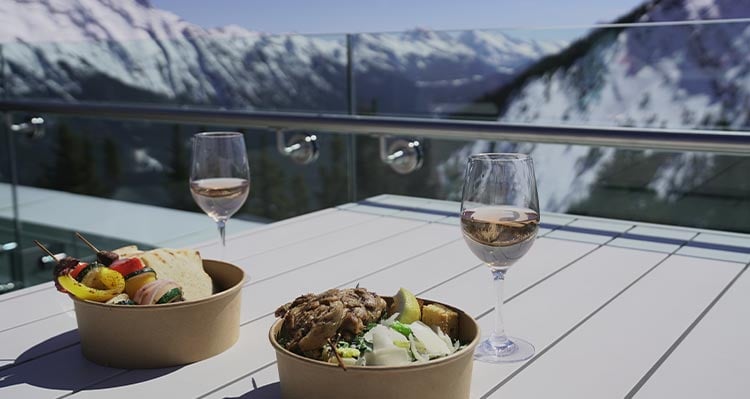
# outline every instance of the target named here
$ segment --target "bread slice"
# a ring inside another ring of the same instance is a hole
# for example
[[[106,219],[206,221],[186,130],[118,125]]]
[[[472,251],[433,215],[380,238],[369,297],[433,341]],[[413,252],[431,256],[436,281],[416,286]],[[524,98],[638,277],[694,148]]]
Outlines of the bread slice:
[[[119,255],[121,257],[125,258],[134,257],[139,255],[143,253],[136,245],[129,245],[131,246],[127,246],[116,249],[112,251]]]
[[[139,257],[144,265],[153,269],[156,273],[158,279],[172,279],[182,287],[184,300],[189,301],[196,300],[211,296],[213,292],[213,286],[211,278],[204,270],[200,254],[197,250],[161,248],[143,252],[138,250],[137,246],[129,246],[112,251],[123,257]]]

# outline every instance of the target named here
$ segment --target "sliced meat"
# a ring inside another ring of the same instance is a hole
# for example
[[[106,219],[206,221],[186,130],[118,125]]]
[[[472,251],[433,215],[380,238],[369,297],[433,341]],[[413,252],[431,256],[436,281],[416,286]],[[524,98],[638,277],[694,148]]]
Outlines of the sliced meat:
[[[347,311],[339,333],[340,332],[345,340],[350,340],[362,332],[368,324],[376,322],[380,319],[386,308],[386,302],[379,296],[362,288],[341,290],[341,299],[345,306]]]
[[[275,315],[284,319],[278,338],[284,347],[291,351],[315,358],[319,358],[321,350],[329,338],[334,339],[340,334],[344,339],[349,340],[362,332],[369,323],[376,322],[381,318],[386,308],[386,302],[374,293],[370,292],[363,288],[354,289],[332,289],[319,294],[308,294],[301,296],[277,309]]]

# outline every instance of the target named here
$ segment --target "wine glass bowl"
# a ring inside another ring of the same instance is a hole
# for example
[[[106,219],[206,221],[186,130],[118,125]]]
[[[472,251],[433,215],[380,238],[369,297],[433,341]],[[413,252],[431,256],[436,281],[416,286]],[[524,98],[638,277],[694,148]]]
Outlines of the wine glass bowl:
[[[242,207],[248,196],[250,188],[250,174],[244,137],[240,132],[204,132],[194,135],[190,184],[191,193],[195,201],[204,212],[216,222],[219,230],[222,247],[225,247],[225,227],[227,220]]]
[[[532,159],[527,154],[487,153],[470,156],[467,165],[461,203],[461,230],[468,247],[475,255],[491,269],[496,292],[495,325],[493,333],[478,346],[474,356],[477,360],[495,363],[526,360],[534,354],[533,345],[520,339],[506,336],[502,316],[503,288],[505,276],[511,266],[529,251],[537,234],[540,219],[538,197]]]

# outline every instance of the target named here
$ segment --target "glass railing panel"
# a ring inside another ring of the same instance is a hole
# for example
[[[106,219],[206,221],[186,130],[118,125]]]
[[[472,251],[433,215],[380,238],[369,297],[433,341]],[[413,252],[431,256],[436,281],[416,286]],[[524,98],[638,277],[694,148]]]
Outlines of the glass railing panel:
[[[572,28],[440,31],[417,30],[395,33],[351,34],[353,108],[358,114],[483,119],[514,123],[619,126],[666,128],[746,129],[748,125],[745,108],[747,80],[744,62],[748,21],[730,21]],[[185,105],[229,109],[347,113],[349,108],[347,36],[273,35],[233,31],[180,37],[131,40],[32,42],[6,42],[2,49],[3,88],[8,99],[47,99]],[[623,21],[638,21],[636,13]]]
[[[129,40],[72,41],[7,43],[3,46],[2,68],[7,99],[50,99],[184,105],[226,109],[296,111],[347,113],[350,105],[359,114],[478,119],[547,125],[629,126],[665,129],[747,129],[747,69],[744,62],[750,25],[746,19],[660,23],[647,7],[639,7],[618,21],[626,24],[600,27],[445,31],[415,30],[403,32],[321,36],[303,35],[267,35],[237,29],[197,33],[189,30],[176,37]],[[348,78],[349,56],[352,74],[351,85]],[[631,24],[647,19],[655,24]]]
[[[414,30],[409,32],[322,36],[268,35],[232,29],[208,32],[184,30],[179,37],[98,41],[13,42],[0,45],[0,98],[12,100],[56,100],[98,103],[127,103],[252,111],[285,111],[427,118],[460,118],[544,126],[583,126],[652,128],[662,132],[677,129],[748,130],[750,122],[747,109],[750,83],[745,62],[750,22],[737,20],[624,25],[580,28],[443,31]],[[235,220],[250,223],[264,223],[385,193],[454,200],[459,199],[466,156],[487,150],[528,152],[535,158],[543,212],[559,212],[744,232],[750,232],[749,157],[704,153],[632,150],[577,145],[472,141],[458,134],[452,140],[420,139],[425,154],[424,167],[408,175],[397,174],[381,161],[378,138],[314,131],[287,131],[286,138],[301,132],[317,135],[321,156],[313,163],[300,166],[278,152],[275,131],[106,119],[93,115],[84,119],[42,114],[47,119],[46,136],[36,139],[19,135],[12,146],[17,155],[23,203],[32,190],[141,205],[201,215],[187,188],[190,134],[205,130],[238,130],[245,131],[253,181],[250,198]],[[50,264],[39,264],[39,253],[29,240],[41,237],[60,251],[82,257],[86,250],[69,233],[89,226],[83,217],[56,224],[41,216],[46,210],[38,204],[22,210],[20,229],[1,207],[0,240],[19,232],[24,281],[40,280]],[[151,238],[121,240],[108,234],[88,233],[108,247],[134,242],[150,246]],[[619,20],[625,23],[651,20],[653,10],[641,6]],[[0,180],[8,187],[10,167],[0,164]],[[11,269],[3,264],[8,256],[0,255],[0,284]],[[9,158],[6,139],[0,149],[3,162]]]
[[[496,120],[499,113],[498,105],[483,96],[513,82],[514,78],[544,58],[561,52],[577,38],[585,36],[587,29],[549,30],[484,30],[438,31],[416,29],[411,31],[391,33],[369,33],[353,35],[352,48],[356,109],[359,114],[376,115],[433,117],[459,117]]]
[[[227,126],[204,126],[62,117],[51,115],[46,118],[46,135],[35,139],[19,135],[15,146],[19,167],[19,208],[21,213],[19,253],[23,257],[13,261],[1,255],[0,282],[4,281],[12,266],[21,270],[20,281],[28,285],[51,280],[52,262],[46,262],[33,240],[44,242],[52,251],[82,258],[92,258],[92,252],[72,235],[76,231],[83,232],[101,248],[114,248],[134,244],[145,249],[155,246],[185,246],[218,239],[214,222],[200,210],[193,200],[189,188],[191,136],[200,131],[244,131],[251,173],[251,187],[249,199],[227,224],[228,236],[275,221],[350,202],[353,164],[349,149],[353,137],[349,135],[315,132],[320,156],[313,162],[302,166],[278,151],[276,131],[245,129]],[[3,201],[0,216],[0,238],[12,238],[16,230]],[[285,141],[305,132],[287,131]],[[9,186],[3,178],[3,197]]]
[[[320,151],[317,161],[301,166],[278,152],[275,132],[263,129],[248,129],[224,126],[204,126],[60,117],[51,117],[47,119],[46,135],[39,139],[23,138],[17,142],[18,159],[22,166],[19,181],[21,185],[182,210],[195,211],[200,210],[192,199],[188,186],[191,150],[190,137],[200,131],[239,131],[245,133],[252,180],[251,195],[239,215],[264,221],[278,220],[345,202],[349,199],[348,176],[350,135],[315,133]],[[287,131],[285,137],[287,141],[300,132]]]
[[[647,8],[638,8],[619,22],[653,21],[658,23],[591,28],[484,30],[441,32],[418,30],[406,32],[355,35],[353,50],[357,110],[359,114],[484,119],[512,123],[547,125],[625,126],[664,129],[692,129],[747,130],[750,125],[746,104],[750,97],[746,58],[750,25],[747,20],[713,21],[691,21],[662,24]]]
[[[407,175],[396,173],[377,159],[378,139],[360,138],[358,142],[358,155],[357,185],[359,198],[365,198],[384,193],[460,201],[465,164],[469,154],[484,152],[519,152],[531,154],[534,160],[542,211],[566,213],[616,219],[750,233],[750,181],[746,178],[750,165],[750,157],[688,152],[664,152],[570,145],[448,140],[421,140],[426,154],[422,169]]]
[[[17,237],[16,232],[17,227],[14,218],[13,196],[10,175],[11,171],[10,152],[10,148],[8,138],[9,132],[4,122],[0,126],[0,162],[0,278],[0,294],[15,287],[15,281],[19,280],[18,274],[18,270],[14,270],[14,266],[18,263],[15,259],[17,256]],[[4,121],[4,114],[0,113],[0,118]]]
[[[299,111],[341,113],[347,112],[346,38],[342,35],[270,35],[238,30],[197,34],[184,33],[178,38],[155,35],[148,39],[130,40],[89,40],[42,42],[11,42],[4,45],[2,69],[5,73],[6,99],[32,99],[176,105],[245,110]]]

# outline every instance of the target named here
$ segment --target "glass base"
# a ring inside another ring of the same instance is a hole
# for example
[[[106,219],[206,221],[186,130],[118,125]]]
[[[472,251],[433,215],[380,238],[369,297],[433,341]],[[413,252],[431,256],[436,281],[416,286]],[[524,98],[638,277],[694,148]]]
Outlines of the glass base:
[[[534,346],[530,343],[521,339],[513,337],[507,337],[508,343],[502,346],[497,346],[488,338],[479,343],[474,354],[474,359],[478,361],[490,363],[501,363],[516,362],[526,360],[532,357],[535,352]]]

